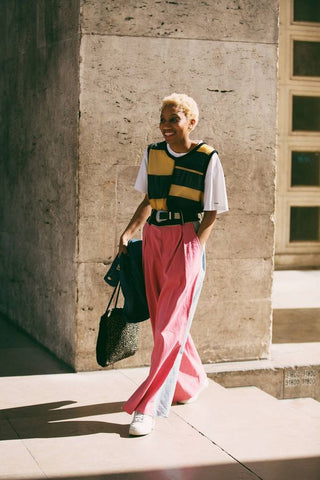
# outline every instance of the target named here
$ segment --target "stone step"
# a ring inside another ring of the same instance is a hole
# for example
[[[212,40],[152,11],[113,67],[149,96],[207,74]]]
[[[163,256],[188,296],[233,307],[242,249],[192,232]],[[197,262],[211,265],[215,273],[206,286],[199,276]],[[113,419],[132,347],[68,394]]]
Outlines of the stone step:
[[[232,401],[244,401],[253,405],[257,402],[262,402],[265,406],[269,405],[269,408],[276,408],[280,403],[288,408],[298,412],[301,417],[302,415],[320,422],[320,402],[308,397],[304,398],[284,399],[280,400],[254,386],[247,387],[238,387],[228,388],[228,389],[232,395]],[[320,438],[320,431],[319,436]]]
[[[255,403],[262,404],[269,408],[283,408],[283,406],[298,413],[301,418],[304,416],[315,420],[319,423],[320,419],[320,402],[317,401],[309,397],[304,398],[284,399],[278,399],[256,387],[252,386],[246,387],[233,387],[225,389],[230,392],[230,400],[239,402],[247,402],[247,404],[255,405]],[[319,441],[320,439],[320,430],[319,432]]]
[[[181,406],[173,407],[173,411],[222,449],[260,478],[271,480],[277,480],[289,478],[293,480],[315,480],[319,478],[320,466],[320,419],[307,414],[285,402],[280,401],[255,388],[236,388],[216,389],[212,381],[209,388],[202,393],[197,403]],[[294,462],[294,466],[288,476],[287,464],[289,460]]]
[[[208,377],[225,387],[255,386],[278,399],[294,398],[301,397],[310,397],[316,400],[320,401],[320,342],[304,343],[273,344],[271,348],[271,354],[270,359],[238,362],[229,362],[213,364],[208,364],[205,366]]]

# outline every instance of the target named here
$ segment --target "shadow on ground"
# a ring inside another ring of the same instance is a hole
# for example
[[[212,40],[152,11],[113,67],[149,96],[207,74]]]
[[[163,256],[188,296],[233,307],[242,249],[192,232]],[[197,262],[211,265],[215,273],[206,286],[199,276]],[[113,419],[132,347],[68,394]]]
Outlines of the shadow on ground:
[[[239,475],[239,464],[235,464],[195,466],[193,467],[171,468],[159,470],[148,470],[142,471],[100,474],[96,474],[56,477],[45,477],[49,480],[155,480],[259,480],[269,479],[276,480],[289,480],[288,472],[296,471],[297,476],[293,477],[305,480],[320,478],[318,476],[320,463],[319,458],[303,458],[297,459],[270,461],[253,462],[248,466],[244,466],[243,472]],[[26,479],[17,477],[16,480],[24,480]]]
[[[99,415],[114,414],[122,411],[123,402],[115,402],[96,404],[84,406],[73,406],[76,402],[70,400],[54,402],[0,410],[0,441],[46,438],[59,438],[77,436],[85,436],[98,433],[117,434],[123,438],[128,438],[128,425],[124,424],[102,421],[82,420],[78,419]],[[320,478],[320,457],[310,457],[308,458],[250,461],[219,464],[176,468],[168,468],[140,471],[113,472],[72,476],[66,475],[57,477],[45,476],[50,480],[57,480],[62,478],[66,480],[165,480],[270,480],[288,480],[292,478],[290,473],[294,472],[294,479],[313,480]],[[24,480],[26,478],[15,476],[15,480]],[[29,480],[36,480],[40,477],[28,477]],[[241,471],[238,469],[241,464]]]
[[[96,434],[99,433],[110,433],[117,434],[122,437],[128,437],[128,425],[114,423],[103,421],[82,420],[72,421],[67,421],[77,418],[121,412],[124,401],[120,402],[105,403],[78,407],[62,408],[77,402],[71,401],[56,402],[12,408],[0,410],[0,421],[7,421],[7,429],[3,423],[0,432],[0,441],[7,440],[38,438],[50,438],[67,437]]]

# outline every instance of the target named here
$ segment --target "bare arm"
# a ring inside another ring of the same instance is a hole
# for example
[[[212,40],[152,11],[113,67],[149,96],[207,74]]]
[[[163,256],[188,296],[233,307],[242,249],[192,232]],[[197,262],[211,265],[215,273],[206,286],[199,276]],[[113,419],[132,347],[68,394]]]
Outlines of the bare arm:
[[[146,195],[143,200],[139,205],[132,218],[125,230],[122,234],[120,238],[119,246],[119,250],[118,254],[127,253],[126,247],[129,241],[134,235],[137,230],[144,224],[151,213],[151,207],[149,203],[148,195]]]
[[[215,221],[217,213],[216,211],[205,211],[204,214],[203,218],[199,227],[197,234],[201,245],[204,245],[207,241],[209,237],[213,227],[213,225]]]

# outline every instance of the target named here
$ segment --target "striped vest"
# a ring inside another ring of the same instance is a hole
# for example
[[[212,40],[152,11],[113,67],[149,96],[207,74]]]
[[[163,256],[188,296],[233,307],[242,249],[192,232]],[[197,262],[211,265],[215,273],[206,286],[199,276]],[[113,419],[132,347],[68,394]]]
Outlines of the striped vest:
[[[199,213],[203,211],[203,201],[205,176],[211,156],[216,152],[213,148],[204,143],[201,143],[188,153],[180,157],[175,157],[171,155],[167,149],[166,142],[164,141],[159,143],[149,145],[148,150],[148,191],[149,201],[152,208],[158,210],[186,211]]]

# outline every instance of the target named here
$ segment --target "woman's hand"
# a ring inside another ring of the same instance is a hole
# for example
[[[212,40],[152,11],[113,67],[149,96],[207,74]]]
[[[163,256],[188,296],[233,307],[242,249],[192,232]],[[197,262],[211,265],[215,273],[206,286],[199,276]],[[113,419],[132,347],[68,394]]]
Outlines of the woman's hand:
[[[127,246],[129,241],[134,235],[137,230],[145,223],[151,212],[151,207],[149,203],[148,195],[145,195],[144,199],[139,205],[137,209],[127,227],[123,233],[120,238],[119,244],[118,255],[127,254]]]
[[[129,239],[128,240],[124,234],[122,235],[121,235],[119,243],[118,256],[121,256],[123,254],[127,254],[127,247]]]
[[[200,224],[199,229],[197,233],[201,247],[202,245],[203,247],[208,239],[213,227],[213,225],[215,221],[217,212],[215,211],[205,211],[204,214],[203,218]]]
[[[205,236],[199,236],[197,233],[199,241],[199,242],[202,248],[206,243],[206,241],[204,237]]]

